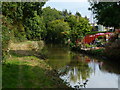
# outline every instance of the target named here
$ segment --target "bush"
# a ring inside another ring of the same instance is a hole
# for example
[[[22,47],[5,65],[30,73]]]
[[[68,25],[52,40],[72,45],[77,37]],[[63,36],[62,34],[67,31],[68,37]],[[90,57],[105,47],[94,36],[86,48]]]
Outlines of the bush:
[[[63,21],[65,20],[55,20],[51,22],[48,24],[46,39],[47,42],[58,43],[65,43],[64,39],[65,41],[65,37],[66,39],[68,34],[66,33],[70,31],[70,29],[69,24],[66,22]]]
[[[106,53],[108,58],[115,60],[119,60],[120,58],[120,39],[118,37],[119,33],[115,33],[114,35],[110,37],[109,42],[106,44],[105,49],[105,53]]]
[[[2,25],[2,59],[5,59],[9,53],[8,50],[8,48],[9,44],[11,38],[12,40],[12,36],[13,38],[11,27],[12,29],[11,22],[12,22],[11,19],[5,18],[7,17],[2,16],[2,22],[3,20]]]
[[[43,23],[43,19],[35,13],[33,14],[35,14],[34,17],[28,18],[27,17],[24,23],[25,25],[25,30],[27,39],[30,40],[40,40],[40,39],[45,37],[46,31],[45,24]]]
[[[105,52],[108,58],[115,60],[119,60],[120,58],[120,40],[115,40],[117,41],[107,43],[107,44],[105,48]]]

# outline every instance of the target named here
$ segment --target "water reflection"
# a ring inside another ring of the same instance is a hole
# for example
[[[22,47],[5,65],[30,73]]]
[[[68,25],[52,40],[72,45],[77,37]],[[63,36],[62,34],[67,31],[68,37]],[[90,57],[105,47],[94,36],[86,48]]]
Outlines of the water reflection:
[[[104,62],[100,68],[101,70],[105,72],[114,73],[120,75],[120,62],[114,62],[108,61],[104,61]]]
[[[47,46],[48,54],[47,52],[49,60],[46,62],[50,65],[55,69],[58,70],[59,75],[60,73],[60,78],[67,82],[67,85],[72,87],[75,88],[117,88],[118,86],[118,75],[120,75],[120,68],[118,62],[117,64],[107,61],[102,61],[91,58],[82,54],[73,53],[68,50],[67,48],[63,48],[62,46],[54,46],[54,47],[50,45],[51,46]]]
[[[71,59],[70,57],[71,60],[70,61],[65,67],[58,70],[60,74],[60,78],[64,79],[64,81],[68,82],[69,85],[73,87],[76,86],[74,87],[79,87],[77,86],[81,87],[85,87],[88,81],[88,80],[86,79],[90,77],[90,73],[92,73],[92,69],[90,68],[86,62],[88,59],[89,58],[84,57],[84,56],[79,55],[75,54],[77,55],[72,55]],[[86,59],[87,60],[85,61],[84,59],[85,58],[87,58]]]

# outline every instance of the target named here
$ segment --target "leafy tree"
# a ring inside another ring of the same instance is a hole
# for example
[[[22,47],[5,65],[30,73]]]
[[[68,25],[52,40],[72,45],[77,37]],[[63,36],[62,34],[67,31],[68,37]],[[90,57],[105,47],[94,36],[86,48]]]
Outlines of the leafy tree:
[[[100,2],[96,3],[98,2],[91,2],[93,1],[90,2],[91,6],[89,9],[90,10],[94,13],[92,14],[95,14],[95,18],[98,20],[98,24],[102,24],[106,26],[111,26],[116,28],[120,28],[120,2],[106,2],[102,3],[104,2]],[[119,60],[120,56],[120,45],[119,41],[120,42],[118,38],[117,40],[117,34],[114,34],[116,35],[111,37],[109,42],[106,44],[105,48],[105,52],[106,56],[110,59],[117,60]]]
[[[36,40],[40,40],[40,38],[45,36],[45,31],[46,31],[44,26],[45,26],[43,22],[43,18],[39,16],[42,14],[42,6],[46,3],[44,2],[29,2],[31,3],[27,2],[2,2],[2,56],[3,54],[2,58],[5,59],[6,55],[7,57],[9,53],[8,47],[11,40],[14,41],[18,41],[16,42],[26,40],[26,36],[29,39]]]
[[[88,9],[90,10],[94,13],[92,14],[95,14],[95,17],[93,18],[96,18],[98,22],[98,24],[101,24],[107,26],[111,26],[117,28],[119,28],[120,26],[120,1],[119,3],[117,2],[97,2],[99,3],[91,1],[90,2],[91,7]]]
[[[64,39],[67,37],[62,33],[66,33],[70,31],[70,28],[68,23],[66,22],[63,21],[65,20],[53,20],[55,21],[51,21],[48,25],[47,33],[46,40],[51,42],[58,43],[64,43]]]
[[[81,17],[80,16],[78,24],[77,25],[77,26],[84,36],[87,32],[90,32],[92,28],[92,27],[89,22],[88,19]]]
[[[26,34],[28,36],[26,36],[28,40],[40,40],[42,37],[43,39],[43,37],[45,33],[44,32],[46,28],[45,27],[45,26],[43,22],[43,18],[37,15],[37,12],[34,12],[34,16],[30,18],[26,18],[25,26],[26,24],[25,28]]]
[[[77,23],[77,18],[73,15],[71,15],[64,20],[67,22],[68,22],[72,30],[74,29]]]
[[[36,39],[40,38],[41,35],[40,35],[42,32],[43,29],[45,29],[44,26],[44,22],[42,25],[42,21],[44,21],[38,17],[41,15],[42,11],[42,6],[46,3],[44,2],[28,2],[30,3],[26,2],[3,2],[2,7],[2,9],[3,15],[7,17],[12,19],[13,22],[12,23],[16,29],[14,29],[14,35],[17,40],[24,40],[22,39],[26,37],[27,34],[27,38],[30,39],[30,36],[32,40],[34,38]],[[27,32],[31,32],[31,34],[29,33]],[[33,25],[35,26],[30,26]],[[41,31],[41,33],[39,32]],[[38,21],[39,20],[41,21]],[[31,35],[28,35],[29,34]]]
[[[42,7],[44,6],[45,2],[28,2],[30,3],[26,2],[22,2],[24,3],[24,7],[23,12],[24,18],[28,17],[26,18],[31,17],[35,16],[34,15],[34,11],[37,12],[37,15],[41,16],[42,12]]]
[[[43,12],[42,15],[44,19],[44,21],[46,24],[46,25],[50,22],[54,20],[61,19],[62,17],[61,16],[61,12],[56,10],[57,9],[51,9],[51,7],[45,7],[47,8],[43,8]]]
[[[77,18],[76,16],[72,15],[68,17],[67,17],[65,21],[68,22],[71,28],[71,30],[70,35],[71,33],[70,37],[72,41],[74,41],[79,38],[83,37],[85,34],[86,33],[91,31],[92,27],[90,25],[88,20],[82,17]]]
[[[26,2],[24,3],[23,16],[24,14],[23,18],[26,35],[27,39],[32,40],[38,40],[42,39],[45,33],[45,26],[43,22],[43,17],[41,16],[42,12],[42,6],[46,3],[44,2],[29,2],[31,3]]]
[[[76,12],[75,16],[77,16],[81,17],[81,14],[78,12]]]
[[[12,27],[13,29],[12,23],[11,25],[12,20],[7,18],[4,16],[2,16],[2,22],[3,20],[2,25],[2,59],[5,59],[9,53],[8,50],[9,43],[12,38],[13,40],[13,35],[14,37],[13,32]]]
[[[72,14],[69,10],[69,13],[67,9],[66,9],[62,11],[62,14],[64,17],[72,15]]]

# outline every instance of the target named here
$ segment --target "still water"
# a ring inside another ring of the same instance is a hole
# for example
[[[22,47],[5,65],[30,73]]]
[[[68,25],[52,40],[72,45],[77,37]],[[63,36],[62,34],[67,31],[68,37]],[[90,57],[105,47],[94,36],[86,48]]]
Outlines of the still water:
[[[74,53],[70,51],[66,48],[64,46],[52,45],[47,45],[44,49],[44,51],[47,55],[49,59],[47,62],[50,66],[57,70],[60,75],[60,78],[65,82],[67,82],[67,85],[73,88],[77,87],[78,88],[118,88],[118,77],[120,74],[120,70],[119,63],[114,63],[104,60],[98,60],[82,54],[78,53]]]

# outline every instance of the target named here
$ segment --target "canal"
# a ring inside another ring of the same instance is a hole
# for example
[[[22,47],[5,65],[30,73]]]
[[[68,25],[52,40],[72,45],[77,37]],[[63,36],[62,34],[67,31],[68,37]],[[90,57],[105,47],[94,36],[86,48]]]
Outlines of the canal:
[[[81,88],[118,88],[118,78],[120,74],[120,70],[119,63],[115,63],[111,62],[108,60],[100,60],[87,56],[83,54],[71,52],[69,49],[61,45],[54,45],[50,44],[52,45],[46,45],[43,51],[48,57],[47,63],[53,68],[57,70],[60,76],[59,77],[65,82],[66,82],[69,87],[76,88],[74,87]]]

